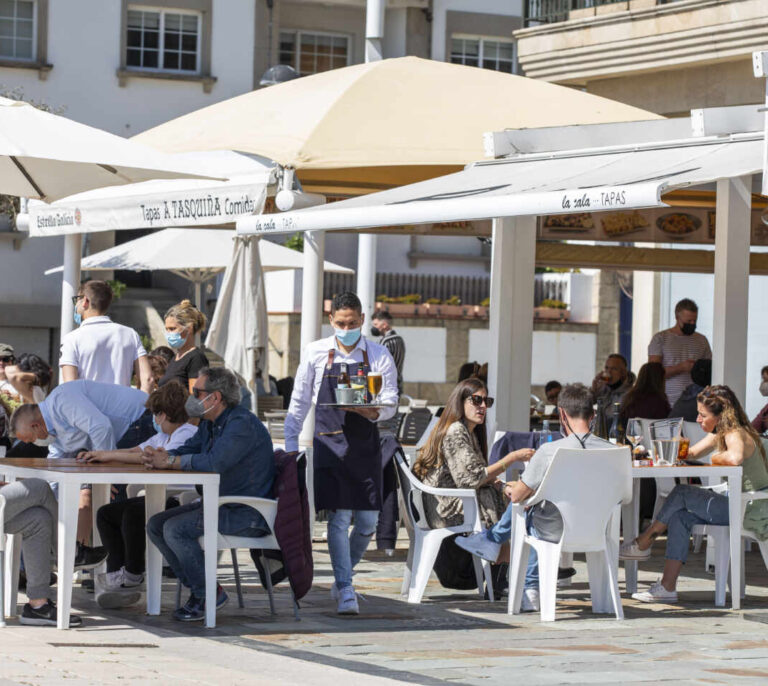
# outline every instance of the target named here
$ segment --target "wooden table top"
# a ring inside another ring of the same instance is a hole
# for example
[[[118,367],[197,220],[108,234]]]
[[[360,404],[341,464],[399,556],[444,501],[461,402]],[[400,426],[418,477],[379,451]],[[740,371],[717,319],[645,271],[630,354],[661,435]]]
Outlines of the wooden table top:
[[[0,462],[0,473],[2,473],[2,466],[7,466],[67,473],[98,474],[120,474],[159,473],[192,474],[210,474],[214,472],[199,472],[173,470],[147,469],[143,464],[111,462],[107,463],[92,463],[81,462],[74,459],[17,458],[2,458]]]

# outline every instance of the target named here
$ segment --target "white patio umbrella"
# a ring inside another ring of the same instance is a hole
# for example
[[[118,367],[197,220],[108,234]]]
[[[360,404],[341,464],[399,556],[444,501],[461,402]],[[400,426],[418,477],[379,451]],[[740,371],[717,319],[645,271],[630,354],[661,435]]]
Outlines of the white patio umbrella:
[[[0,98],[0,193],[22,197],[43,199],[48,202],[76,193],[98,188],[157,179],[186,178],[207,178],[173,156],[141,144],[36,108],[24,102]]]

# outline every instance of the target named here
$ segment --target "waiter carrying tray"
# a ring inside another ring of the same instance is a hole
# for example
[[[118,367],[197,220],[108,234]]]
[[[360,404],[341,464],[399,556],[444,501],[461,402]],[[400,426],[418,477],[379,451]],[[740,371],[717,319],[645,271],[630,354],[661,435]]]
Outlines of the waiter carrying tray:
[[[398,399],[396,366],[385,346],[370,341],[361,335],[364,317],[360,300],[354,293],[346,292],[333,298],[329,320],[335,335],[310,343],[302,354],[285,423],[285,451],[297,451],[299,434],[314,399],[316,407],[313,449],[315,508],[328,510],[328,544],[335,581],[331,589],[332,598],[338,601],[338,614],[359,614],[359,608],[352,580],[353,570],[364,554],[375,531],[382,500],[382,459],[377,423],[391,418],[396,412]],[[376,371],[382,375],[382,385],[378,400],[379,408],[341,409],[329,406],[336,403],[336,389],[342,365],[346,366],[349,377],[354,381],[361,367],[364,375]]]

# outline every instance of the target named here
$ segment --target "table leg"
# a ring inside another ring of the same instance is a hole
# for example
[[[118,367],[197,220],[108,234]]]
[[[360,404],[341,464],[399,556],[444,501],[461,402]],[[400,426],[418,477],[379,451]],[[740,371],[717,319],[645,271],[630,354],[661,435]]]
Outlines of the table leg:
[[[147,615],[157,615],[161,614],[162,566],[163,556],[147,535],[146,555]],[[159,512],[163,511],[166,497],[166,486],[162,484],[147,484],[145,488],[145,505],[146,521]]]
[[[631,502],[622,506],[622,517],[624,540],[626,542],[630,541],[637,537],[639,526],[639,515],[640,487],[641,481],[638,477],[633,480],[633,496]],[[637,592],[638,564],[637,560],[624,560],[626,592],[631,594]]]
[[[739,610],[741,598],[741,576],[742,554],[741,537],[742,533],[741,510],[741,491],[742,485],[740,476],[728,476],[729,516],[730,556],[732,609]]]
[[[216,624],[216,601],[217,566],[218,510],[218,499],[219,487],[217,482],[216,484],[203,484],[204,541],[205,576],[206,584],[206,611],[205,624],[207,628],[214,628]]]
[[[58,546],[57,625],[58,629],[68,629],[70,615],[76,541],[80,487],[79,483],[60,481],[59,485],[58,502]]]
[[[97,524],[97,515],[99,508],[110,503],[110,494],[111,484],[92,484],[92,516],[93,546],[100,546],[102,543]],[[91,576],[95,580],[97,574],[106,571],[106,560],[91,571]]]

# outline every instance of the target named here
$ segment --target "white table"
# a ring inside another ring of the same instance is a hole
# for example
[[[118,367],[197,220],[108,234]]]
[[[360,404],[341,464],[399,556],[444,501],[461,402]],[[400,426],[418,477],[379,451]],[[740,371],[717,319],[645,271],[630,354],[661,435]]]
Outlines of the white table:
[[[203,493],[206,602],[205,627],[215,628],[218,515],[219,474],[211,473],[165,470],[147,470],[141,465],[111,463],[86,465],[77,461],[63,459],[51,460],[31,458],[5,458],[0,461],[0,473],[4,474],[7,481],[23,478],[38,478],[58,483],[58,585],[57,589],[58,629],[69,629],[80,485],[86,482],[93,485],[92,499],[94,518],[99,507],[109,502],[110,484],[140,484],[145,486],[147,520],[153,515],[164,510],[166,486],[170,484],[202,485]],[[146,572],[147,586],[147,613],[159,616],[161,608],[162,554],[148,539]],[[6,603],[15,596],[14,592],[6,595]],[[7,614],[16,613],[14,607]]]
[[[728,482],[729,504],[729,524],[731,588],[732,609],[736,610],[740,609],[741,566],[742,562],[741,545],[742,522],[741,515],[742,466],[719,466],[704,465],[700,466],[668,466],[632,467],[633,487],[633,497],[632,502],[622,507],[622,518],[625,541],[634,539],[638,534],[640,480],[644,478],[670,477],[687,478],[726,478]],[[626,592],[631,593],[637,592],[637,561],[626,560],[625,565]]]

